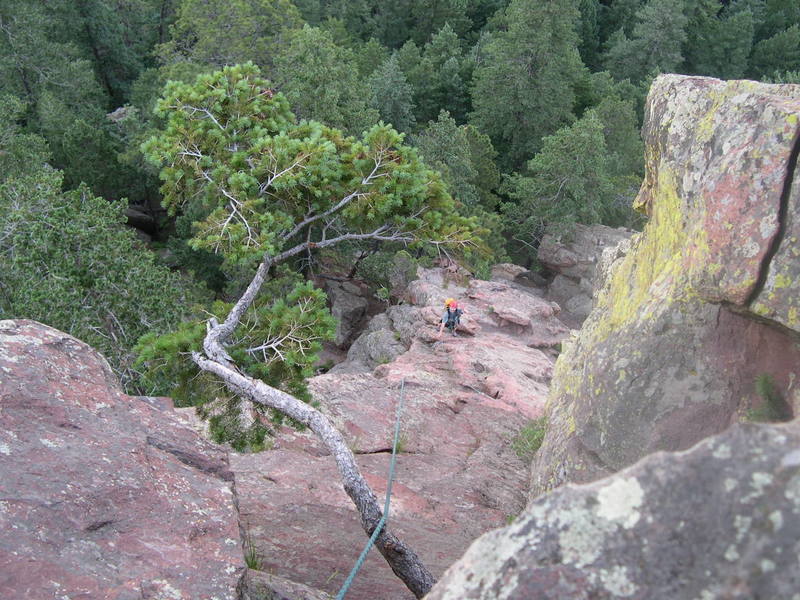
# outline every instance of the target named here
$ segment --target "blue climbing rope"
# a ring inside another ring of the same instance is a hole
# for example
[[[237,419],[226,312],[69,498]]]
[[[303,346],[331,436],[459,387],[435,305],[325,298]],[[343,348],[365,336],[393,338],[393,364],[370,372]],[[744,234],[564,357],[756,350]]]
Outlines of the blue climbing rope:
[[[399,437],[400,421],[403,407],[404,395],[404,379],[401,383],[400,398],[396,412],[396,420],[394,434],[394,438],[389,472],[387,489],[383,514],[378,524],[336,597],[336,600],[343,600],[356,575],[362,566],[370,549],[379,535],[388,519],[391,494],[394,476],[396,460],[396,454]]]

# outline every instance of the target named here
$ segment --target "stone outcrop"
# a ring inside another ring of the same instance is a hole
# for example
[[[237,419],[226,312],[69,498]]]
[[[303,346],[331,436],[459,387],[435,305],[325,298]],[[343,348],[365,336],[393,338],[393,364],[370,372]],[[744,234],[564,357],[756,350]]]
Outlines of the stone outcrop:
[[[800,390],[795,384],[800,371],[800,272],[799,249],[800,180],[797,165],[800,106],[800,86],[759,84],[745,81],[724,82],[700,77],[662,76],[654,82],[648,98],[644,131],[646,150],[646,179],[635,203],[650,218],[642,234],[635,236],[626,255],[621,252],[579,335],[567,344],[557,364],[550,403],[548,432],[533,466],[532,498],[566,481],[587,482],[620,469],[653,451],[685,449],[704,438],[721,431],[763,401],[755,391],[755,381],[770,375],[776,394],[797,408]]]
[[[597,288],[596,277],[597,267],[605,250],[614,248],[630,239],[634,232],[624,228],[613,228],[598,224],[589,226],[580,224],[576,224],[563,234],[548,233],[544,235],[537,252],[537,258],[544,267],[555,274],[548,287],[548,298],[558,303],[561,307],[582,322],[591,312],[594,296]]]
[[[113,598],[117,600],[184,598],[238,599],[237,587],[245,569],[232,484],[232,474],[225,451],[199,437],[172,412],[169,399],[125,396],[105,360],[88,346],[63,333],[31,321],[0,321],[0,544],[0,598]]]
[[[507,527],[487,534],[475,542],[463,558],[453,565],[428,595],[426,600],[526,600],[601,599],[623,598],[648,600],[709,599],[749,600],[754,598],[795,599],[800,588],[800,422],[784,425],[739,425],[682,453],[658,453],[609,478],[582,486],[567,485],[530,503],[524,514]]]
[[[331,303],[331,314],[337,321],[334,342],[339,348],[344,348],[349,345],[358,329],[360,323],[367,313],[368,303],[361,288],[353,282],[345,281],[324,280],[324,287]]]
[[[528,469],[511,447],[519,429],[543,412],[557,346],[568,330],[557,319],[558,307],[510,281],[467,281],[442,269],[419,269],[419,279],[409,284],[407,294],[413,303],[391,307],[387,313],[374,318],[370,326],[352,346],[350,359],[309,382],[312,394],[347,439],[366,478],[382,502],[386,487],[396,410],[402,392],[401,446],[391,504],[390,527],[417,551],[437,577],[481,534],[506,523],[508,518],[519,513],[526,502]],[[272,450],[256,455],[232,455],[242,521],[266,571],[333,593],[339,589],[366,542],[357,514],[341,487],[334,462],[310,434],[283,429]],[[395,600],[412,597],[376,552],[372,551],[350,590],[348,600]],[[436,337],[444,299],[451,296],[458,299],[466,313],[458,337]]]

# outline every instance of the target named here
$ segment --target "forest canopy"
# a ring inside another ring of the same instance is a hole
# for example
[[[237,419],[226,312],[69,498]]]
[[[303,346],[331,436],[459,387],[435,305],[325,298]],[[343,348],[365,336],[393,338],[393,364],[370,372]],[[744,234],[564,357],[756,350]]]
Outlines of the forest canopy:
[[[43,2],[0,1],[0,318],[35,317],[100,346],[131,390],[156,391],[155,384],[132,364],[132,350],[141,334],[176,332],[190,317],[223,311],[241,292],[252,274],[256,253],[275,248],[282,225],[295,216],[286,208],[259,213],[261,204],[275,200],[252,193],[264,173],[252,168],[254,145],[226,156],[205,155],[214,165],[199,171],[222,183],[211,191],[197,187],[180,164],[165,172],[153,161],[158,133],[171,129],[188,147],[198,130],[170,120],[164,104],[198,82],[210,82],[225,67],[255,71],[273,98],[266,109],[275,111],[265,135],[241,142],[300,154],[315,144],[328,145],[337,157],[355,156],[378,137],[389,135],[399,151],[433,173],[439,196],[450,198],[437,226],[469,222],[475,245],[467,254],[436,245],[410,248],[416,261],[431,260],[443,252],[480,275],[494,262],[510,259],[535,267],[536,246],[546,228],[579,222],[640,227],[642,218],[630,208],[643,174],[643,150],[639,134],[646,91],[656,74],[667,72],[800,83],[800,4],[794,0],[416,0],[396,4],[374,0],[58,0]],[[333,252],[307,252],[291,266],[301,279],[334,263],[380,287],[369,267],[409,245],[400,239],[381,247],[354,239]],[[223,190],[245,197],[243,207],[261,215],[250,229],[214,205]],[[331,198],[341,191],[344,163],[322,161],[312,177],[327,179]],[[353,222],[392,216],[359,204],[349,209]],[[238,91],[217,87],[215,101],[233,107]],[[240,142],[214,130],[213,122],[204,134],[219,135],[219,148]],[[325,311],[323,300],[299,290],[296,296]]]

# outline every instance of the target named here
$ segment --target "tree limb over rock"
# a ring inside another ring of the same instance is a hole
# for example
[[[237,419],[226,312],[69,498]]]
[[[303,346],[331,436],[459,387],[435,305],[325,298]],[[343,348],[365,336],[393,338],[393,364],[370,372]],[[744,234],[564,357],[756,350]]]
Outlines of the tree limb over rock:
[[[202,214],[191,242],[194,247],[222,253],[227,264],[247,268],[259,263],[248,286],[223,319],[209,318],[201,352],[194,350],[191,356],[199,368],[220,378],[233,393],[256,404],[269,407],[311,428],[335,458],[345,491],[358,509],[365,532],[371,536],[382,516],[376,497],[362,476],[344,439],[324,415],[298,398],[254,376],[234,360],[234,335],[255,304],[272,268],[300,254],[349,241],[399,242],[411,247],[425,243],[446,244],[468,253],[482,247],[475,221],[460,216],[439,175],[424,166],[414,149],[402,144],[403,136],[380,122],[359,140],[315,122],[296,123],[282,94],[263,94],[270,84],[259,77],[258,68],[248,63],[199,77],[194,85],[170,82],[157,109],[167,122],[166,129],[145,144],[144,150],[162,169],[164,204],[172,214],[187,207]],[[395,573],[418,598],[424,596],[435,581],[413,550],[384,528],[375,543]],[[276,343],[266,336],[248,347],[273,349]]]

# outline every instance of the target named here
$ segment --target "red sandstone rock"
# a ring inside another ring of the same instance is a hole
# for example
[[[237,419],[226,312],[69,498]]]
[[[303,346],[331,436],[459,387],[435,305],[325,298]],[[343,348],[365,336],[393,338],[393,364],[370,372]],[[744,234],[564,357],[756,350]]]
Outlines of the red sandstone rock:
[[[0,597],[6,599],[80,598],[129,600],[144,598],[237,599],[236,588],[245,569],[232,488],[232,475],[225,452],[186,427],[162,401],[125,396],[104,360],[88,346],[57,330],[29,321],[0,321]]]
[[[440,575],[480,533],[502,525],[522,509],[527,492],[528,469],[511,448],[515,435],[529,420],[543,413],[554,358],[533,346],[548,347],[558,344],[568,332],[555,316],[559,308],[525,287],[508,282],[456,281],[444,269],[420,270],[420,279],[410,284],[407,291],[415,303],[395,307],[376,318],[353,348],[349,361],[310,381],[310,391],[355,450],[361,470],[383,503],[400,385],[405,381],[400,452],[392,498],[390,526],[418,552],[435,575]],[[314,445],[304,448],[279,436],[274,451],[232,458],[243,521],[268,571],[335,594],[367,541],[356,513],[340,486],[333,460]],[[381,557],[373,551],[352,586],[347,600],[394,600],[413,597],[390,571]],[[458,337],[436,336],[445,298],[456,297],[465,312]],[[516,324],[498,315],[512,311],[520,315]],[[391,360],[375,360],[380,354]]]
[[[661,450],[682,450],[730,426],[751,408],[765,402],[756,392],[756,378],[771,375],[777,395],[796,406],[800,397],[796,383],[800,374],[800,317],[800,265],[797,248],[800,175],[796,160],[800,134],[800,87],[671,75],[657,78],[649,93],[644,130],[647,176],[636,203],[649,214],[649,222],[624,255],[619,255],[588,319],[559,359],[554,377],[548,432],[533,465],[533,497],[566,482],[588,482],[632,464],[644,455]]]

